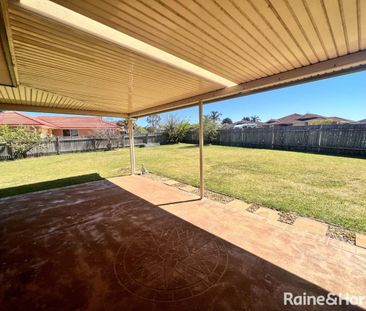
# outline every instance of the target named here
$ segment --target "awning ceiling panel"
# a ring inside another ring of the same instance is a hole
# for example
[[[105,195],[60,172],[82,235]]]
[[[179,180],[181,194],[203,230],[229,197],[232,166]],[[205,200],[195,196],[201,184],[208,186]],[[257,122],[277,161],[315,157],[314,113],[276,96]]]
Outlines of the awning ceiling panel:
[[[33,93],[43,90],[73,99],[69,106],[52,102],[36,101],[32,105],[54,108],[60,108],[90,111],[97,111],[124,114],[209,91],[222,88],[222,86],[142,56],[121,47],[55,21],[25,10],[17,5],[11,5],[9,11],[13,42],[19,77],[21,85],[34,88]],[[21,104],[30,104],[28,100]]]
[[[119,0],[88,0],[84,1],[72,0],[52,0],[58,3],[144,41],[196,64],[232,81],[241,83],[355,52],[366,48],[366,1],[348,0],[239,0],[194,0],[190,1],[180,0]]]
[[[81,113],[140,116],[146,114],[190,105],[202,99],[206,101],[247,93],[312,78],[318,78],[339,72],[359,70],[366,66],[366,1],[348,0],[147,0],[53,0],[51,1],[135,38],[211,72],[239,85],[226,88],[222,85],[157,60],[63,23],[28,10],[16,1],[9,1],[9,20],[20,88],[11,92],[5,87],[0,87],[0,109],[25,109],[41,111],[60,111]],[[23,90],[32,90],[32,102],[20,96],[28,93]],[[11,94],[20,94],[17,98]]]

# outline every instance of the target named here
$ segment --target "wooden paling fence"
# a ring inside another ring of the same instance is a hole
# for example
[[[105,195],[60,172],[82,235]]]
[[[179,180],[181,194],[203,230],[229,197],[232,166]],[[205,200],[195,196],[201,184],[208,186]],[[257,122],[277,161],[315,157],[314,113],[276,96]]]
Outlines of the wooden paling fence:
[[[51,140],[45,140],[39,145],[33,148],[27,153],[27,157],[33,157],[57,154],[103,150],[127,147],[129,146],[129,138],[127,134],[123,136],[109,139],[105,138],[84,137],[78,138],[58,138]],[[153,144],[157,144],[163,141],[163,134],[150,134],[148,135],[136,135],[134,139],[135,143],[135,146],[139,146]],[[4,143],[0,143],[0,160],[7,160],[12,159],[12,153],[10,147]]]
[[[230,146],[235,146],[298,151],[331,154],[359,156],[366,156],[366,124],[339,124],[335,125],[322,125],[300,126],[277,127],[267,128],[254,128],[232,129],[220,130],[214,144]],[[190,143],[198,143],[198,137],[196,132],[190,132],[186,137],[185,142]]]

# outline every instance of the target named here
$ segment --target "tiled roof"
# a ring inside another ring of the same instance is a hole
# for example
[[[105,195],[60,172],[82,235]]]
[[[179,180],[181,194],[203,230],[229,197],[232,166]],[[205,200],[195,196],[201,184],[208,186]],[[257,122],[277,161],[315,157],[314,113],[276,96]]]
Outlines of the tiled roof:
[[[353,122],[352,120],[338,117],[328,117],[325,119],[330,120],[331,120],[339,122]]]
[[[276,123],[286,124],[290,124],[298,120],[302,115],[295,113],[296,114],[292,114],[278,119]]]
[[[104,121],[101,117],[86,117],[66,116],[68,117],[62,116],[42,116],[36,118],[40,120],[47,122],[56,126],[60,128],[65,128],[69,129],[73,128],[77,129],[84,128],[119,128],[116,124],[109,122]]]
[[[303,120],[303,121],[311,119],[325,119],[325,117],[317,114],[315,114],[307,113],[303,115],[298,118],[298,120]]]
[[[308,121],[323,120],[332,120],[336,122],[352,122],[351,120],[343,119],[345,118],[333,117],[327,117],[316,114],[314,114],[308,113],[303,115],[295,113],[278,119],[271,119],[266,122],[267,124],[276,125],[303,125],[307,124]]]
[[[8,111],[4,112],[0,112],[0,125],[18,125],[37,126],[41,126],[56,127],[52,125],[37,119],[36,117],[31,117],[19,112],[13,111]]]
[[[80,129],[83,128],[119,128],[119,126],[114,123],[105,121],[100,117],[87,117],[65,116],[45,116],[31,117],[21,113],[14,111],[8,111],[4,112],[0,112],[0,125],[17,125],[40,126],[44,126],[52,128]]]

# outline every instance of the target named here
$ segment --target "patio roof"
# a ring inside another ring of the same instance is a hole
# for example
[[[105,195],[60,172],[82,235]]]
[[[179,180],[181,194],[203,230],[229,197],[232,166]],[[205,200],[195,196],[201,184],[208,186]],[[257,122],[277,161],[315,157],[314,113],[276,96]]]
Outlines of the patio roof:
[[[61,20],[39,13],[40,1],[24,0],[25,5],[16,1],[9,1],[9,11],[3,9],[3,20],[6,28],[0,33],[12,53],[14,65],[8,65],[18,79],[16,88],[0,86],[0,109],[7,109],[135,117],[197,104],[199,100],[207,101],[247,94],[252,92],[351,71],[364,69],[366,61],[366,17],[366,3],[362,1],[249,1],[220,1],[206,0],[187,3],[175,0],[159,1],[77,1],[55,0],[51,4],[57,3],[71,10],[100,23],[108,30],[131,36],[137,45],[145,44],[146,51],[112,38],[103,37],[92,31],[85,31],[81,25],[71,25],[67,19]],[[152,49],[161,49],[162,57],[151,54]],[[5,9],[8,1],[2,0],[2,5]],[[187,64],[186,70],[179,62]],[[175,65],[170,58],[177,60]]]

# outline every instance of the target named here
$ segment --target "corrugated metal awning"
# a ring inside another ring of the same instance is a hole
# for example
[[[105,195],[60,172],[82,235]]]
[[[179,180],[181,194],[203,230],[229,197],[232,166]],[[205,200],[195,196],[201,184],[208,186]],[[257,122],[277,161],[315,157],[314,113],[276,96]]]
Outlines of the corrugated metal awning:
[[[15,2],[10,5],[10,24],[19,79],[21,87],[12,91],[1,89],[1,102],[20,107],[30,104],[29,110],[60,110],[106,114],[139,116],[193,104],[202,99],[207,101],[264,89],[346,70],[357,70],[366,64],[366,1],[348,0],[219,0],[196,0],[192,1],[170,0],[145,1],[55,0],[52,1],[178,57],[239,85],[225,88],[220,84],[163,63],[54,20],[29,11]],[[23,96],[29,88],[32,98]]]

